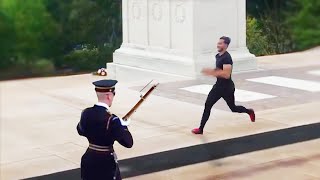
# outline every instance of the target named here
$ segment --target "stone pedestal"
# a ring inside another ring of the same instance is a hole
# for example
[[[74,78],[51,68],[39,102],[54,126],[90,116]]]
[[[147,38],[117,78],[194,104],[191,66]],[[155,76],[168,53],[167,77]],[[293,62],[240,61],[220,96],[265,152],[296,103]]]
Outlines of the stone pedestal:
[[[234,71],[242,71],[253,70],[257,68],[256,60],[254,55],[250,54],[246,46],[246,9],[245,0],[122,0],[123,5],[122,9],[123,17],[123,42],[120,48],[114,52],[114,62],[107,64],[108,71],[117,77],[124,76],[129,72],[143,75],[146,73],[167,74],[191,77],[195,77],[199,75],[202,68],[206,66],[213,67],[215,62],[214,56],[216,53],[216,44],[219,38],[224,35],[231,37],[231,43],[229,49],[234,61]]]

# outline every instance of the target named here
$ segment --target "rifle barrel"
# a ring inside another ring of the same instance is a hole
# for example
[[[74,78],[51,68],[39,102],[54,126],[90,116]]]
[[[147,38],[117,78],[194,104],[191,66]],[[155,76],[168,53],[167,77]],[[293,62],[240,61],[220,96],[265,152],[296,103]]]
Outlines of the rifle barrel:
[[[126,120],[130,118],[133,114],[140,106],[145,100],[153,91],[158,85],[157,83],[156,85],[154,85],[148,90],[146,94],[142,97],[141,98],[135,105],[123,118],[123,120]]]

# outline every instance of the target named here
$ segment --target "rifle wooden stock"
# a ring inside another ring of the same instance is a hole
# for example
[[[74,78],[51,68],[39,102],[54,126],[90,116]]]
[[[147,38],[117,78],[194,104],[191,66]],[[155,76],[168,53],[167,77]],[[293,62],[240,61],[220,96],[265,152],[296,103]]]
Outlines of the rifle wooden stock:
[[[153,85],[146,93],[145,95],[141,97],[141,98],[135,105],[122,119],[126,121],[126,120],[130,118],[133,114],[140,106],[145,100],[154,90],[159,84],[160,83]]]

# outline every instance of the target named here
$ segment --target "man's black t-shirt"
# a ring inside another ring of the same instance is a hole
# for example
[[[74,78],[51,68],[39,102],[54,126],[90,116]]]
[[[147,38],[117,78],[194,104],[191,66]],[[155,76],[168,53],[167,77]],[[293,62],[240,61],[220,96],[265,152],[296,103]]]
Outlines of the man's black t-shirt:
[[[228,52],[223,53],[225,54],[219,55],[219,52],[216,56],[216,68],[219,69],[223,70],[223,65],[228,64],[233,65],[233,62],[231,56]],[[217,77],[217,81],[216,84],[222,85],[223,84],[228,84],[232,83],[232,82],[231,75],[229,79],[221,78]]]

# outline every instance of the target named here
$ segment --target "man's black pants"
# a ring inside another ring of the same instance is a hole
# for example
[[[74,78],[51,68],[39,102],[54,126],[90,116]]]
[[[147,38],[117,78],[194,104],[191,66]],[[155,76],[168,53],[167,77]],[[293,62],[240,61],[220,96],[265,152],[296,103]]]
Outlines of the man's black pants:
[[[249,111],[245,107],[241,106],[236,106],[235,103],[234,93],[235,91],[235,87],[233,82],[226,84],[215,84],[208,95],[206,102],[200,126],[200,129],[203,129],[210,116],[211,110],[214,104],[221,98],[223,98],[226,102],[232,112],[244,113],[248,113]]]

